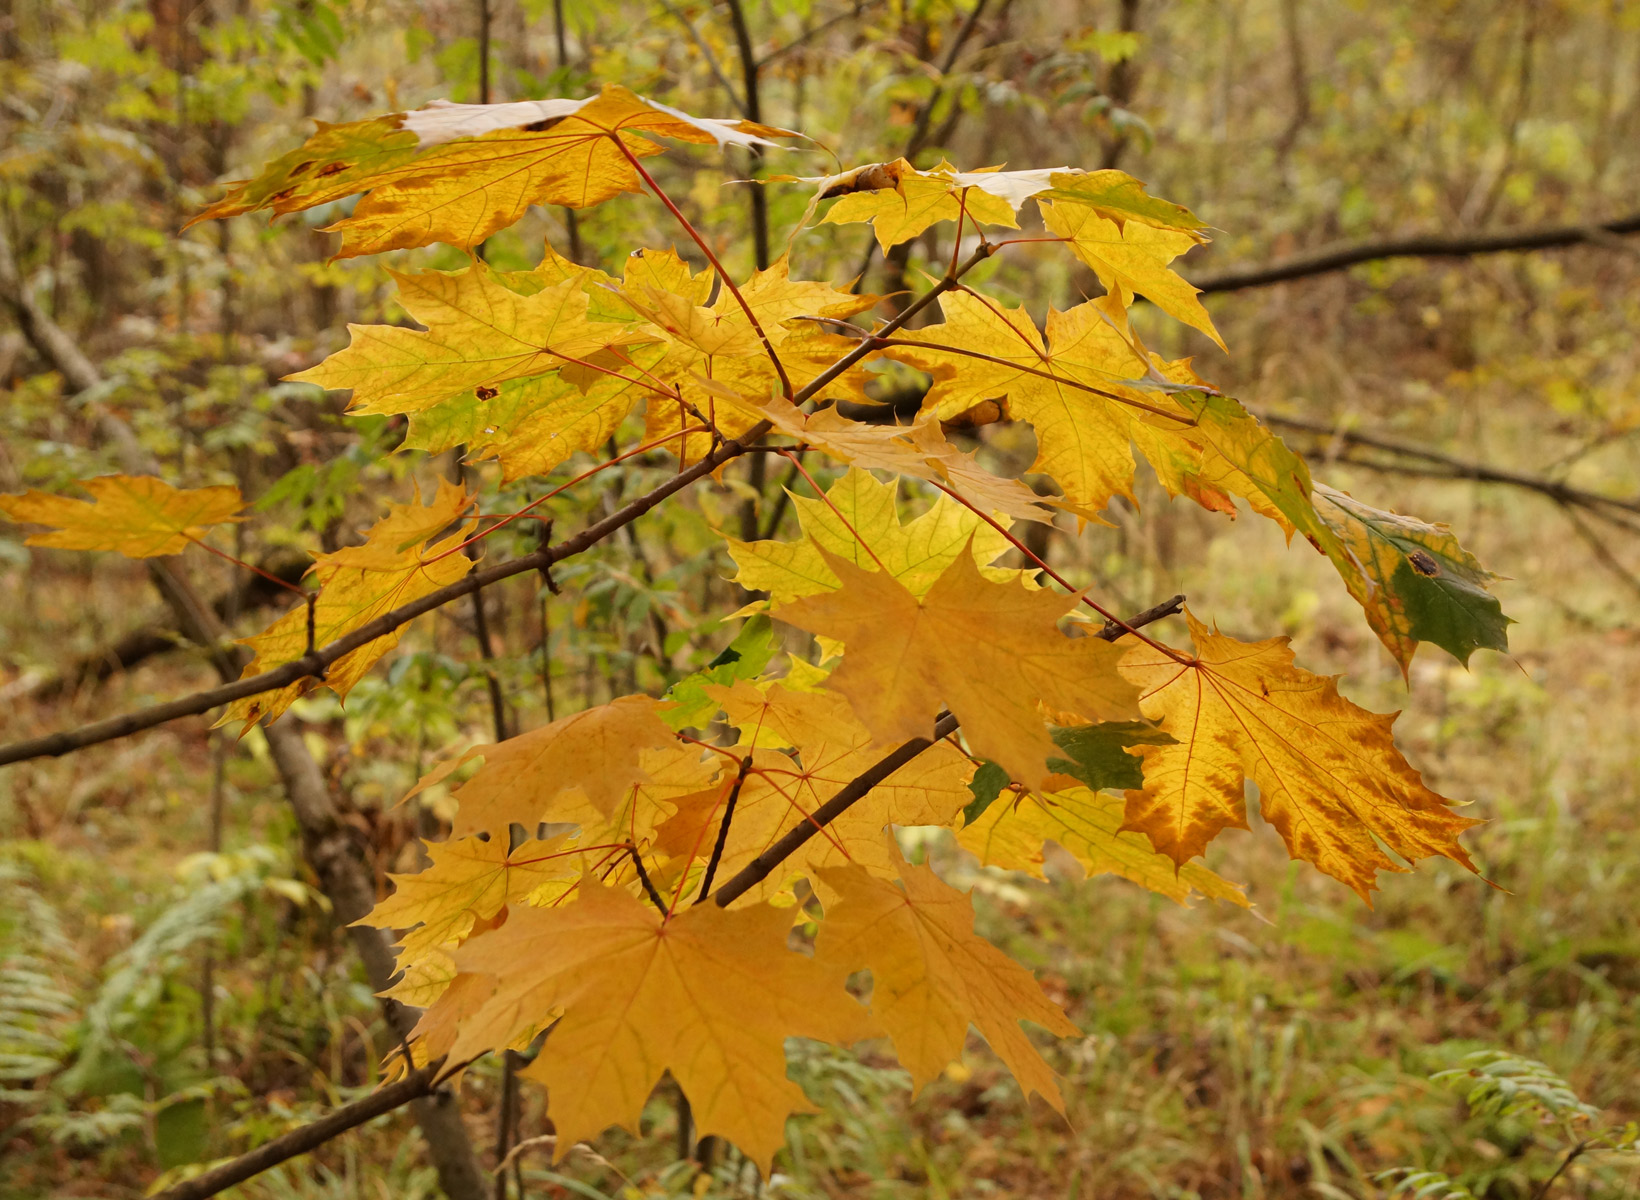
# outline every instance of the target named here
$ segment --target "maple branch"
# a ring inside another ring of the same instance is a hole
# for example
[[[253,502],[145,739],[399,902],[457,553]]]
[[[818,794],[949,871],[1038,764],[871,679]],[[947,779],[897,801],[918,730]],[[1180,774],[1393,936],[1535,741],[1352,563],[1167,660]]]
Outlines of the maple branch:
[[[936,722],[931,737],[909,739],[844,786],[831,799],[786,833],[722,886],[712,898],[721,907],[726,907],[760,883],[809,840],[896,771],[905,766],[923,752],[958,729],[960,724],[954,715],[945,712]],[[1181,593],[1124,621],[1111,621],[1093,636],[1113,642],[1125,634],[1178,612],[1186,601]]]
[[[666,903],[659,894],[645,868],[638,848],[633,843],[626,846],[634,866],[638,877],[646,894],[664,919],[670,915]]]
[[[673,494],[752,448],[773,427],[765,420],[735,439],[728,439],[701,460],[606,517],[560,543],[477,572],[390,611],[354,631],[292,662],[221,686],[105,720],[0,747],[0,766],[36,757],[54,757],[92,745],[128,736],[182,717],[201,714],[222,704],[283,687],[304,678],[320,675],[341,656],[395,630],[411,620],[481,588],[519,574],[546,569],[593,546],[634,521]]]
[[[702,903],[709,897],[718,867],[725,849],[738,798],[753,764],[753,754],[747,753],[741,760],[736,778],[727,798],[714,849],[705,870],[696,904]]]
[[[1093,394],[1105,399],[1139,409],[1189,425],[1196,424],[1190,418],[1077,381],[1056,375],[1051,372],[1020,364],[1012,360],[968,349],[912,339],[879,337],[875,340],[879,346],[899,346],[928,349],[969,357],[1000,365],[1068,387]]]
[[[404,1078],[269,1141],[244,1154],[156,1194],[150,1200],[203,1200],[292,1158],[310,1152],[343,1133],[435,1091],[444,1059],[419,1067]]]
[[[1418,236],[1358,242],[1330,247],[1265,266],[1233,269],[1189,281],[1203,293],[1219,293],[1249,289],[1337,271],[1366,262],[1402,257],[1461,258],[1501,252],[1535,250],[1589,244],[1604,244],[1627,234],[1640,233],[1640,212],[1613,221],[1580,225],[1529,228],[1450,237]]]
[[[70,660],[57,674],[18,684],[24,698],[37,701],[51,699],[85,685],[103,682],[118,672],[128,670],[149,658],[180,647],[174,614],[167,612],[170,622],[159,616],[91,652]],[[207,602],[219,619],[228,620],[229,615],[272,604],[284,594],[262,580],[260,575],[240,581]],[[312,565],[306,554],[271,561],[268,566],[285,584],[301,580]]]
[[[865,334],[856,348],[843,356],[792,397],[793,404],[799,405],[814,397],[828,384],[879,347],[878,341],[902,327],[941,295],[957,287],[962,277],[994,253],[994,246],[982,241],[972,254],[954,271],[949,271],[930,290],[919,297],[879,329]]]
[[[791,397],[793,393],[791,382],[770,340],[752,309],[705,239],[643,166],[641,161],[617,136],[613,141],[635,170],[697,245],[715,270],[724,287],[728,290],[741,308],[760,340],[781,382],[784,396]]]

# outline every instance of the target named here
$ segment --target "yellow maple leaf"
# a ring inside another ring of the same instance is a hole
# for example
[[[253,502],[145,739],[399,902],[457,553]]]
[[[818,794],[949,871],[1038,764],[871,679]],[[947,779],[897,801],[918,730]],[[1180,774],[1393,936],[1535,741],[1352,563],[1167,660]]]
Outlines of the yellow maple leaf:
[[[934,224],[964,216],[968,222],[1018,228],[1014,213],[1018,206],[971,184],[947,162],[927,171],[919,171],[903,158],[890,163],[874,164],[837,176],[805,181],[817,183],[816,200],[839,197],[820,223],[871,223],[880,248],[886,253],[893,246],[917,236]]]
[[[977,223],[1018,228],[1014,215],[1027,199],[1052,200],[1087,208],[1123,227],[1129,221],[1195,234],[1206,226],[1187,209],[1145,194],[1144,184],[1122,172],[1110,169],[1090,172],[1064,167],[1009,171],[993,168],[961,173],[945,161],[927,171],[919,171],[901,158],[892,162],[869,164],[827,177],[803,178],[777,175],[774,179],[815,184],[813,197],[799,225],[805,225],[820,200],[838,199],[822,223],[872,222],[882,250],[918,235],[933,224],[963,215]]]
[[[935,417],[927,413],[911,427],[853,421],[829,407],[807,415],[780,396],[759,405],[729,391],[730,399],[774,425],[774,429],[844,462],[867,470],[886,470],[939,484],[992,514],[1052,524],[1053,516],[1042,498],[1017,479],[998,476],[981,467],[973,454],[964,454],[946,440]]]
[[[1394,716],[1364,711],[1338,694],[1336,677],[1317,676],[1294,666],[1287,637],[1246,644],[1211,630],[1186,612],[1197,653],[1181,661],[1130,637],[1121,672],[1142,689],[1141,711],[1177,740],[1175,744],[1142,746],[1145,789],[1128,793],[1124,828],[1145,832],[1157,850],[1184,864],[1225,827],[1247,828],[1243,785],[1249,777],[1260,789],[1260,814],[1281,834],[1293,858],[1307,860],[1369,899],[1379,870],[1405,870],[1378,843],[1410,862],[1438,854],[1474,870],[1456,835],[1479,822],[1452,812],[1451,802],[1429,789],[1392,743]]]
[[[349,325],[350,344],[314,367],[287,378],[331,389],[354,391],[351,410],[360,413],[416,413],[468,391],[481,400],[494,399],[504,381],[559,372],[567,366],[586,363],[601,351],[648,340],[635,323],[590,319],[584,281],[570,277],[527,295],[508,287],[482,262],[456,272],[392,273],[399,287],[399,303],[427,329],[420,331],[397,326]],[[618,364],[596,374],[621,373]]]
[[[971,897],[942,882],[929,867],[901,864],[899,886],[854,867],[829,869],[824,875],[842,900],[827,908],[816,942],[816,959],[842,970],[870,969],[873,979],[871,1011],[893,1040],[897,1054],[919,1091],[960,1054],[970,1023],[974,1025],[1012,1072],[1026,1095],[1038,1094],[1063,1114],[1064,1106],[1055,1077],[1019,1026],[1025,1019],[1063,1037],[1080,1031],[1041,990],[1032,974],[975,933]]]
[[[657,701],[637,694],[587,709],[496,744],[474,747],[444,770],[482,756],[482,767],[453,793],[460,806],[451,832],[456,838],[483,831],[504,840],[512,822],[531,828],[543,820],[568,821],[570,808],[555,805],[565,793],[573,792],[606,818],[625,804],[633,787],[651,779],[641,760],[642,750],[676,748],[678,739],[657,714]]]
[[[884,742],[930,736],[942,703],[958,718],[977,755],[998,763],[1013,778],[1035,788],[1047,775],[1046,759],[1057,754],[1039,706],[1091,720],[1113,720],[1136,716],[1135,691],[1115,670],[1122,652],[1100,638],[1066,638],[1056,623],[1079,605],[1078,597],[985,580],[970,554],[959,554],[921,598],[885,571],[867,571],[829,554],[825,562],[843,583],[836,591],[797,599],[774,610],[777,619],[845,643],[848,652],[826,685],[848,697],[860,719]]]
[[[236,521],[244,503],[236,486],[217,486],[180,491],[154,476],[112,475],[83,480],[78,484],[94,498],[88,501],[33,490],[19,495],[0,495],[0,509],[15,521],[55,526],[50,532],[29,535],[25,544],[69,549],[115,551],[133,559],[179,554],[192,542],[202,537],[209,526]]]
[[[1098,207],[1067,198],[1038,204],[1048,232],[1067,239],[1078,258],[1092,268],[1107,291],[1124,299],[1134,294],[1146,296],[1164,312],[1208,335],[1221,349],[1225,346],[1198,298],[1198,291],[1167,266],[1173,259],[1207,240],[1199,233],[1133,221],[1119,222],[1101,214]]]
[[[544,840],[531,838],[509,850],[509,837],[504,833],[494,836],[476,836],[426,844],[429,864],[419,872],[388,875],[396,890],[354,924],[386,929],[411,929],[401,939],[400,968],[405,968],[436,949],[462,942],[478,922],[491,920],[506,906],[519,902],[553,881],[578,879],[583,868],[572,853],[562,853],[569,838],[563,835]]]
[[[1006,396],[1008,415],[1029,422],[1037,434],[1038,454],[1031,470],[1052,475],[1072,504],[1089,511],[1101,510],[1115,494],[1131,498],[1135,466],[1130,444],[1136,438],[1151,457],[1158,457],[1157,441],[1176,443],[1176,451],[1199,459],[1200,451],[1190,442],[1194,418],[1163,392],[1143,389],[1134,382],[1147,376],[1150,365],[1125,335],[1125,314],[1116,297],[1102,297],[1066,311],[1049,310],[1046,342],[1024,307],[1010,309],[962,292],[941,297],[944,323],[918,330],[910,345],[895,346],[886,353],[935,375],[924,408],[940,419],[953,418],[986,400]]]
[[[409,416],[409,430],[401,448],[438,453],[465,445],[467,462],[493,458],[500,463],[506,483],[531,475],[544,475],[578,453],[598,451],[615,435],[645,392],[643,384],[626,373],[639,375],[665,352],[657,345],[629,348],[621,358],[594,353],[587,361],[617,371],[619,375],[597,374],[585,387],[567,377],[570,371],[504,382],[487,401],[469,392]]]
[[[472,939],[454,955],[462,972],[493,977],[492,993],[463,1027],[450,1052],[455,1060],[514,1042],[562,1013],[528,1075],[546,1085],[558,1137],[556,1157],[615,1123],[635,1131],[653,1086],[669,1071],[687,1096],[700,1134],[722,1136],[739,1146],[767,1177],[789,1113],[813,1111],[799,1087],[786,1078],[785,1038],[798,1036],[845,1044],[874,1033],[868,1014],[844,989],[845,972],[787,949],[790,912],[764,905],[727,910],[711,904],[690,907],[665,920],[649,903],[587,878],[574,901],[551,909],[521,908],[500,928]]]
[[[388,515],[369,529],[364,544],[318,556],[310,572],[321,584],[312,615],[313,644],[320,647],[368,624],[372,619],[462,578],[473,568],[473,560],[457,549],[471,530],[469,524],[436,543],[426,544],[433,535],[457,523],[473,504],[474,496],[456,485],[442,481],[430,504],[390,505]],[[339,657],[321,679],[305,678],[278,690],[230,702],[217,726],[239,721],[244,731],[261,719],[278,717],[303,695],[323,685],[342,697],[399,641],[402,626]],[[288,612],[262,632],[240,641],[255,651],[243,674],[248,677],[301,658],[309,645],[309,614],[305,604]]]
[[[606,85],[599,95],[580,100],[555,99],[484,105],[436,103],[424,109],[335,126],[323,125],[305,144],[269,164],[255,179],[235,186],[196,221],[267,209],[279,214],[306,209],[361,192],[368,193],[349,216],[326,228],[345,234],[339,258],[441,242],[468,248],[518,220],[532,203],[583,208],[640,188],[640,178],[624,150],[638,159],[662,152],[652,135],[701,144],[774,144],[767,139],[789,132],[745,121],[701,119],[640,98],[619,85]]]
[[[776,683],[739,682],[732,688],[710,684],[705,691],[721,703],[725,722],[741,732],[735,754],[752,751],[753,769],[740,789],[716,879],[719,883],[734,874],[881,759],[883,752],[840,694],[824,691],[798,692]],[[736,903],[767,899],[783,889],[794,875],[805,875],[825,902],[830,897],[820,869],[852,862],[892,877],[895,869],[883,832],[887,826],[948,825],[970,799],[971,764],[954,747],[941,743],[894,772],[811,839],[780,870]],[[676,857],[675,871],[702,866],[713,849],[726,808],[730,779],[717,787],[676,801],[677,813],[657,829],[657,847]]]
[[[861,566],[881,564],[914,595],[922,595],[959,555],[969,553],[990,579],[1018,578],[1022,572],[985,566],[1011,548],[1006,538],[949,497],[940,496],[926,512],[901,524],[897,483],[880,483],[866,471],[855,467],[830,486],[824,498],[791,496],[804,536],[791,542],[768,540],[752,543],[728,539],[729,550],[739,569],[736,580],[744,588],[767,591],[775,604],[837,588],[841,580],[827,563],[828,554]]]
[[[1185,905],[1194,893],[1246,907],[1250,906],[1240,885],[1227,881],[1197,862],[1178,863],[1154,849],[1145,834],[1123,830],[1124,802],[1121,797],[1089,789],[1067,776],[1050,776],[1042,793],[999,796],[973,824],[965,824],[957,834],[958,841],[985,865],[1026,872],[1043,880],[1043,843],[1054,841],[1074,857],[1088,877],[1113,873]]]

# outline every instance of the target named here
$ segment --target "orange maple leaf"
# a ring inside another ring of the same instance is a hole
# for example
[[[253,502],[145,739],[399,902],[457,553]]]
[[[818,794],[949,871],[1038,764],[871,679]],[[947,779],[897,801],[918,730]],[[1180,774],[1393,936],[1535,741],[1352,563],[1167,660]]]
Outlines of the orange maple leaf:
[[[1177,742],[1142,747],[1145,788],[1128,792],[1125,827],[1146,833],[1157,849],[1183,865],[1225,827],[1247,828],[1243,782],[1250,777],[1260,788],[1260,814],[1283,836],[1292,857],[1309,861],[1369,899],[1379,870],[1406,870],[1383,852],[1378,842],[1409,862],[1438,854],[1475,870],[1456,835],[1479,822],[1452,812],[1451,802],[1429,789],[1392,743],[1394,715],[1370,713],[1339,696],[1336,677],[1317,676],[1294,666],[1286,637],[1246,644],[1210,629],[1186,612],[1197,654],[1180,660],[1132,638],[1120,671],[1142,689],[1140,708]]]

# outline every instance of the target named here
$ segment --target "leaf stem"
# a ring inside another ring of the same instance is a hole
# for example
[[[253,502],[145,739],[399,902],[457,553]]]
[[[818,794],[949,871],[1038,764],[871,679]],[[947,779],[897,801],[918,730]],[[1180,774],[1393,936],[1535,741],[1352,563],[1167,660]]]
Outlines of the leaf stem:
[[[1143,410],[1178,422],[1190,428],[1199,423],[1193,418],[1173,412],[1072,379],[1067,378],[1005,358],[963,348],[903,338],[887,338],[879,336],[875,340],[879,346],[900,346],[926,349],[968,357],[1000,365],[1068,387],[1093,394],[1116,403]]]
[[[1078,589],[1051,567],[1022,541],[1016,537],[1004,526],[972,502],[944,484],[934,481],[934,486],[989,524],[1040,570],[1071,593],[1079,597],[1080,601],[1105,619],[1107,623],[1135,636],[1153,648],[1182,664],[1189,665],[1192,660],[1162,643],[1153,640],[1089,597],[1083,589]]]
[[[716,271],[724,287],[729,291],[743,311],[760,340],[780,379],[784,395],[790,399],[793,395],[793,389],[783,364],[753,310],[704,238],[654,179],[639,160],[618,136],[612,135],[614,142],[636,171],[700,249]]]
[[[290,583],[267,571],[217,548],[184,532],[183,536],[191,543],[228,562],[255,574],[283,589],[305,599],[309,595],[306,589]]]

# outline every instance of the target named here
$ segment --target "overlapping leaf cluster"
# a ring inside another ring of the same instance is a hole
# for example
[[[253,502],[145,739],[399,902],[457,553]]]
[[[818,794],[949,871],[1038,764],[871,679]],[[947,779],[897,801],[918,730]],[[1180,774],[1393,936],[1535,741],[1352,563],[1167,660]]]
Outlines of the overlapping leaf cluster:
[[[1037,322],[962,283],[957,265],[935,285],[942,320],[913,330],[861,319],[879,301],[840,284],[792,279],[787,258],[743,280],[726,278],[704,239],[699,270],[672,248],[637,249],[614,276],[551,251],[534,270],[396,273],[401,306],[421,326],[352,326],[350,346],[295,378],[351,393],[353,412],[406,416],[409,447],[497,460],[505,480],[543,474],[622,435],[642,409],[642,442],[690,463],[723,446],[813,450],[848,468],[824,494],[797,495],[798,540],[729,543],[740,585],[762,595],[733,651],[659,700],[633,695],[452,758],[421,785],[455,784],[453,830],[366,920],[402,933],[396,998],[424,1009],[412,1052],[460,1065],[487,1051],[541,1047],[527,1073],[548,1085],[560,1152],[613,1123],[635,1128],[649,1092],[669,1073],[689,1096],[700,1132],[731,1138],[766,1170],[804,1096],[785,1076],[784,1038],[889,1038],[919,1087],[939,1073],[975,1026],[1028,1090],[1063,1108],[1055,1081],[1020,1022],[1065,1035],[1076,1027],[1027,972],[975,934],[969,897],[899,854],[895,828],[943,826],[982,864],[1040,875],[1051,842],[1092,875],[1112,873],[1183,903],[1197,894],[1245,906],[1244,890],[1195,861],[1221,829],[1247,826],[1246,782],[1290,852],[1368,896],[1378,874],[1435,855],[1470,865],[1457,836],[1468,824],[1395,750],[1389,724],[1295,664],[1283,641],[1240,642],[1189,616],[1191,647],[1092,635],[1088,598],[1000,564],[1020,520],[1080,525],[1133,488],[1138,450],[1170,493],[1233,516],[1239,502],[1325,553],[1403,668],[1422,639],[1466,657],[1504,638],[1488,575],[1442,528],[1381,512],[1312,482],[1306,465],[1238,403],[1145,346],[1127,318],[1137,296],[1216,340],[1211,318],[1171,262],[1205,239],[1202,221],[1118,171],[917,169],[903,160],[802,181],[828,224],[868,222],[885,250],[945,221],[959,239],[1016,229],[1028,203],[1045,232],[1094,271],[1106,293]],[[430,108],[321,130],[206,213],[291,212],[363,193],[340,229],[344,256],[443,242],[470,250],[538,202],[582,207],[646,187],[671,206],[643,165],[666,137],[699,144],[775,144],[784,130],[690,117],[613,87],[587,100]],[[428,505],[399,505],[357,545],[320,558],[317,599],[251,639],[254,675],[465,575],[472,496],[445,485]],[[58,526],[44,544],[172,554],[236,512],[238,498],[126,480],[91,482],[96,505],[34,495],[8,500],[11,515]],[[1041,488],[995,475],[944,431],[1005,418],[1033,427]],[[871,402],[872,361],[913,367],[929,380],[920,415],[910,424],[851,420],[836,402]],[[390,634],[336,662],[324,682],[343,695],[393,644]],[[815,636],[818,658],[782,658],[759,611]],[[276,718],[300,685],[238,703],[229,718]],[[887,473],[931,485],[934,502],[910,521]],[[895,747],[910,748],[893,770],[871,772]],[[961,732],[934,739],[943,712]]]

